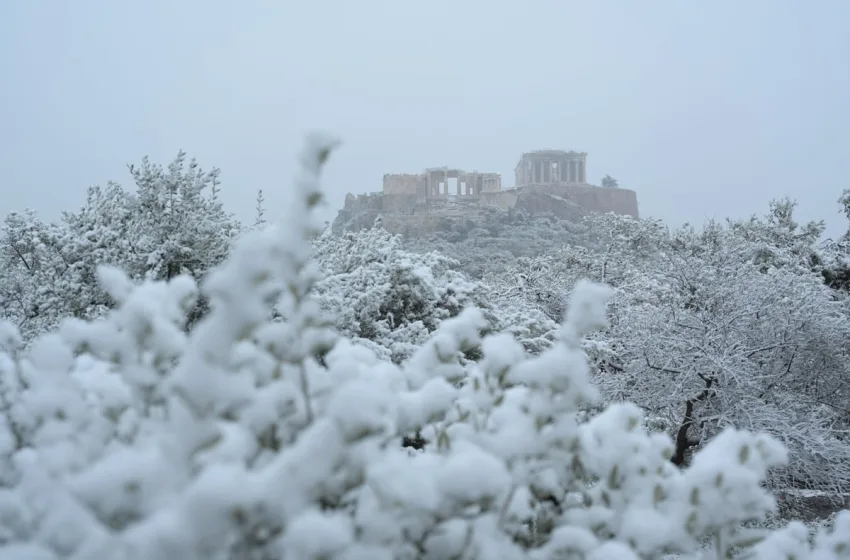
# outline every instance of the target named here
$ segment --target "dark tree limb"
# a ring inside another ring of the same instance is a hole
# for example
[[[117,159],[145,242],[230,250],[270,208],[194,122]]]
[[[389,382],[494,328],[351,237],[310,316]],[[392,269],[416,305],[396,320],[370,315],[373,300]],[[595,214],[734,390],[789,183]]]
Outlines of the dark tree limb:
[[[685,406],[685,413],[682,422],[677,431],[675,441],[675,450],[671,461],[674,465],[682,467],[685,463],[686,455],[688,450],[698,445],[701,441],[689,439],[688,434],[689,430],[696,422],[693,411],[696,404],[707,399],[711,395],[714,378],[702,375],[698,375],[705,382],[705,387],[701,393],[695,397],[686,401]]]

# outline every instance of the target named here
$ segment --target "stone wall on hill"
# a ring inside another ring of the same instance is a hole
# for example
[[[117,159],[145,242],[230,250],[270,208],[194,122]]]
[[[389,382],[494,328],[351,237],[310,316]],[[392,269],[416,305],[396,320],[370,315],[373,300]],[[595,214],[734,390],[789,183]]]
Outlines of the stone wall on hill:
[[[469,196],[438,198],[420,197],[415,194],[394,194],[375,193],[360,195],[349,194],[333,225],[334,231],[370,229],[378,215],[382,217],[383,226],[390,232],[413,236],[431,233],[443,229],[450,223],[466,219],[474,220],[484,209],[493,208],[505,211],[520,210],[530,214],[550,213],[562,219],[576,221],[588,213],[612,213],[639,217],[637,198],[635,191],[619,188],[605,188],[588,185],[528,185],[523,187],[490,192],[483,192],[478,196]]]
[[[587,183],[587,153],[561,150],[539,150],[522,154],[515,171],[517,186],[503,190],[500,174],[489,172],[468,171],[444,166],[429,168],[418,174],[384,174],[382,192],[359,195],[348,194],[344,204],[333,224],[334,231],[355,230],[371,227],[378,216],[382,217],[384,227],[391,232],[412,235],[431,233],[465,220],[472,220],[483,211],[495,209],[508,212],[519,211],[531,214],[549,213],[565,220],[576,221],[588,213],[613,213],[638,217],[638,203],[635,191],[614,187],[599,187]]]

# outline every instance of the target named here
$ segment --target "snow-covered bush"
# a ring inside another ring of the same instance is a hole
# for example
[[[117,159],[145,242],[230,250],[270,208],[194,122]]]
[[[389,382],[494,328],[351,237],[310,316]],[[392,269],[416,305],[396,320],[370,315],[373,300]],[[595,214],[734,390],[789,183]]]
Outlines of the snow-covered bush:
[[[314,256],[323,277],[315,286],[315,295],[323,310],[336,319],[336,326],[340,333],[369,347],[383,357],[388,357],[397,363],[408,357],[432,335],[443,320],[456,316],[464,308],[474,306],[484,311],[489,330],[512,332],[530,352],[538,352],[550,345],[557,325],[533,307],[518,299],[498,297],[500,293],[458,271],[459,262],[435,251],[419,254],[403,249],[401,236],[392,234],[383,229],[379,218],[372,229],[336,234],[328,229],[314,241]]]
[[[315,295],[323,310],[336,319],[337,330],[345,336],[366,343],[376,351],[398,362],[408,357],[431,336],[442,320],[455,316],[467,306],[483,307],[486,288],[457,271],[457,262],[435,252],[419,254],[403,250],[400,236],[386,232],[378,221],[374,228],[357,232],[346,232],[338,236],[328,229],[314,242],[314,256],[323,277],[315,286]]]
[[[615,404],[582,424],[575,417],[580,406],[598,400],[580,339],[606,324],[607,287],[583,282],[576,286],[555,345],[531,358],[510,334],[480,335],[487,323],[481,312],[471,308],[443,321],[434,335],[399,366],[333,333],[312,296],[319,269],[310,263],[311,211],[322,199],[316,178],[334,143],[315,137],[303,159],[305,174],[299,181],[300,202],[282,228],[253,232],[238,242],[234,252],[203,283],[212,309],[188,335],[182,327],[196,296],[194,281],[186,275],[137,285],[115,268],[99,268],[100,283],[120,305],[100,321],[69,320],[21,354],[16,330],[4,326],[0,340],[3,475],[0,493],[0,559],[295,559],[302,560],[481,559],[639,559],[695,550],[705,537],[714,536],[714,558],[726,558],[729,550],[749,547],[750,558],[850,559],[850,513],[836,517],[834,532],[822,531],[810,546],[806,528],[797,524],[767,536],[741,529],[741,523],[762,518],[776,504],[761,484],[770,470],[786,462],[785,448],[772,437],[727,428],[697,454],[689,468],[680,470],[669,461],[674,446],[668,436],[642,431],[640,410],[632,404]],[[402,436],[418,429],[431,441],[422,453],[410,453],[399,445]],[[476,363],[459,360],[464,351],[479,345],[484,357]],[[285,320],[268,320],[274,304]]]

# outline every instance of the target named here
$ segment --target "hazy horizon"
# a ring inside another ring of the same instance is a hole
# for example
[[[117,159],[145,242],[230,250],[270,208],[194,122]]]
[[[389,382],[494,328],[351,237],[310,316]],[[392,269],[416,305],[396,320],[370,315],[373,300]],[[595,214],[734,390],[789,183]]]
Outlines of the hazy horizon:
[[[513,186],[513,169],[522,152],[545,148],[588,151],[588,180],[596,185],[606,173],[637,192],[641,215],[661,218],[671,226],[766,213],[770,199],[787,196],[799,201],[798,220],[824,219],[833,238],[848,229],[837,202],[850,174],[850,74],[846,69],[850,3],[834,0],[689,3],[670,0],[641,3],[609,0],[589,2],[442,0],[418,4],[372,0],[357,3],[148,1],[59,3],[33,0],[0,4],[0,172],[5,184],[0,213],[31,207],[49,220],[84,203],[86,187],[113,180],[130,187],[126,165],[147,156],[165,166],[181,148],[206,168],[221,167],[224,204],[245,222],[253,219],[256,191],[264,189],[268,219],[280,219],[304,134],[315,129],[333,132],[344,142],[328,168],[329,220],[348,193],[380,191],[383,173],[417,173],[427,167],[446,166],[502,173],[504,187]]]

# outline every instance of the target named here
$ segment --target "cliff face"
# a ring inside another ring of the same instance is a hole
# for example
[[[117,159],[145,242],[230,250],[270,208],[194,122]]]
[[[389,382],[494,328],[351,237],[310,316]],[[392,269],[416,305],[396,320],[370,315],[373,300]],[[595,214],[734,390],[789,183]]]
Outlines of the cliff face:
[[[636,193],[627,189],[598,187],[590,185],[530,185],[522,188],[483,193],[479,196],[435,197],[425,199],[413,194],[387,194],[377,193],[355,196],[349,193],[332,226],[334,231],[355,230],[370,228],[378,216],[382,216],[383,226],[390,232],[411,236],[423,235],[450,228],[459,222],[476,221],[483,213],[497,209],[505,211],[522,211],[529,214],[550,213],[562,219],[575,222],[588,213],[613,213],[638,217],[638,207]]]
[[[383,198],[381,194],[375,194],[355,196],[349,193],[346,197],[344,207],[338,211],[338,214],[332,224],[333,231],[338,232],[348,230],[355,231],[371,228],[375,220],[383,211]]]

